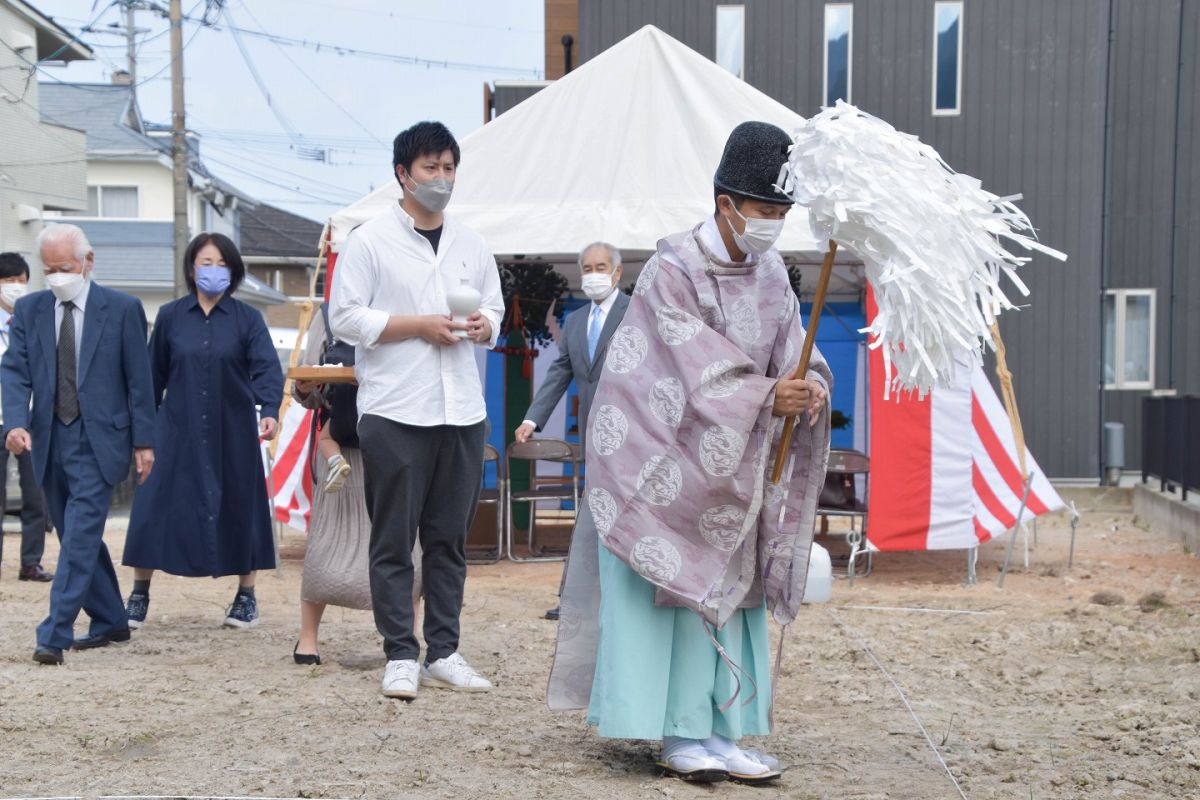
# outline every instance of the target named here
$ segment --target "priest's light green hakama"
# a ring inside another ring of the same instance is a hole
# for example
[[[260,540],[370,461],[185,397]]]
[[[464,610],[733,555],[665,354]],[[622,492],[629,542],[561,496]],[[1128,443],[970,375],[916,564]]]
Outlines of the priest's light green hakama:
[[[732,661],[753,677],[753,685],[743,672],[736,677],[714,648],[700,616],[688,609],[655,606],[654,587],[601,545],[599,559],[601,589],[600,612],[600,641],[587,718],[603,738],[660,740],[665,736],[704,739],[715,733],[735,741],[743,736],[768,735],[771,688],[769,639],[765,606],[737,611],[716,637]],[[726,711],[719,709],[736,692],[740,676],[742,692]]]

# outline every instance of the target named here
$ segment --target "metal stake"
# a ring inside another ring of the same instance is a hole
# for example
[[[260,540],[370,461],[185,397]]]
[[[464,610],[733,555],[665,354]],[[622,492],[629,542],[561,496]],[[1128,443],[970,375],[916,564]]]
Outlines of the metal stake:
[[[1077,526],[1080,519],[1080,515],[1076,508],[1074,501],[1072,501],[1071,506],[1072,517],[1071,518],[1071,534],[1069,554],[1067,569],[1070,570],[1073,565],[1073,557],[1075,546]]]
[[[1034,473],[1030,472],[1027,477],[1024,483],[1024,490],[1021,504],[1011,536],[1006,549],[1006,553],[1000,576],[998,581],[997,588],[1003,588],[1006,575],[1011,559],[1015,543],[1017,532],[1017,528],[1021,527],[1021,521],[1026,508]]]

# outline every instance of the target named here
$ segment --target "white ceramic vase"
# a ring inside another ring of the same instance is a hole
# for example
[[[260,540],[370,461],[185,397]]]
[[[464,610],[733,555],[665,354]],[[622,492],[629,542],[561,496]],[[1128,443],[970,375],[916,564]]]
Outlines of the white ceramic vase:
[[[477,311],[481,304],[482,297],[480,292],[469,284],[468,279],[464,278],[457,287],[450,289],[447,293],[447,302],[454,322],[465,324],[468,317]],[[458,330],[454,333],[461,338],[467,338],[467,330]]]

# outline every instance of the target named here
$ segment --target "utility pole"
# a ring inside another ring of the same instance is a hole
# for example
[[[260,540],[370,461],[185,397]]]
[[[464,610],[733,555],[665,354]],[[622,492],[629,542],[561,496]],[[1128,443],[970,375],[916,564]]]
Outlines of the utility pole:
[[[137,70],[136,65],[137,58],[136,47],[135,8],[131,1],[125,4],[125,30],[127,49],[127,68],[130,78],[131,96],[135,107],[136,105]]]
[[[182,26],[181,0],[170,0],[169,7],[172,97],[172,133],[174,196],[174,282],[175,296],[180,297],[187,293],[186,280],[183,261],[190,235],[188,224],[188,207],[187,165],[188,153],[185,123]]]

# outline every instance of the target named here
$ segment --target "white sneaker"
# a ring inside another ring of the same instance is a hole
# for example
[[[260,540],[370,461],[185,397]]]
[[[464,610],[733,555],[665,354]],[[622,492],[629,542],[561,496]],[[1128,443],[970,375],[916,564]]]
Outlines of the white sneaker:
[[[470,692],[486,692],[492,688],[492,684],[476,672],[459,653],[454,653],[420,668],[420,683],[424,686]]]
[[[330,458],[328,464],[328,469],[324,483],[323,490],[327,493],[339,492],[352,472],[352,467],[340,453]]]
[[[411,660],[391,660],[387,662],[383,679],[381,691],[384,696],[411,701],[417,696],[419,667],[417,661]]]

